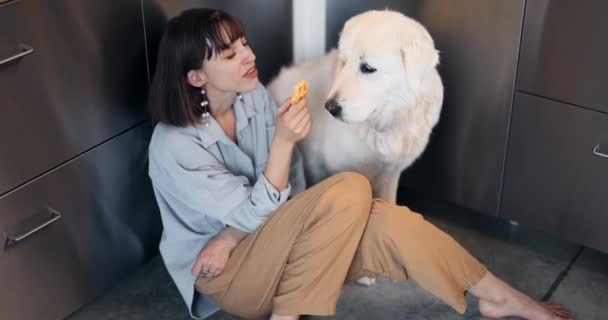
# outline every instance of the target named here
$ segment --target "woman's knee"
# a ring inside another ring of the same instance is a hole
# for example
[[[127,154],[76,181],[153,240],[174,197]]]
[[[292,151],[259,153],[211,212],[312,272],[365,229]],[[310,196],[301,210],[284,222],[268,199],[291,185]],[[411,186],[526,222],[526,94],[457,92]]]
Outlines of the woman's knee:
[[[321,206],[328,210],[319,210],[316,212],[326,218],[336,215],[346,214],[350,217],[355,218],[363,223],[367,221],[372,205],[372,199],[371,186],[367,178],[359,173],[351,172],[342,172],[328,178],[324,183],[327,185],[320,200]]]
[[[338,199],[350,205],[357,206],[362,206],[368,208],[368,212],[371,207],[372,199],[372,192],[371,185],[368,178],[359,173],[347,171],[349,172],[342,172],[335,175],[335,177],[339,181],[333,186],[332,190]]]
[[[370,182],[368,178],[363,175],[359,173],[350,171],[345,171],[347,172],[342,172],[335,175],[339,180],[338,186],[344,194],[354,195],[371,199],[372,191]]]

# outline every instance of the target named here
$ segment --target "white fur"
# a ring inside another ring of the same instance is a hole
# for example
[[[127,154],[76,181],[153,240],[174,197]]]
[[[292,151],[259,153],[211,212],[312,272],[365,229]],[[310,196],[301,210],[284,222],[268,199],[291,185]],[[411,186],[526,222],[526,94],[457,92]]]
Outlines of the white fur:
[[[374,196],[395,202],[400,173],[417,159],[426,147],[432,129],[438,121],[443,99],[443,86],[436,68],[439,58],[432,39],[424,27],[417,22],[397,12],[385,10],[381,11],[369,11],[353,17],[347,21],[340,36],[339,47],[313,62],[282,69],[280,73],[267,87],[271,95],[278,103],[290,96],[294,85],[303,78],[309,82],[308,105],[313,117],[313,126],[310,134],[298,144],[303,154],[308,187],[338,172],[345,171],[355,171],[367,176],[371,183]],[[325,102],[332,97],[337,99],[343,110],[343,120],[334,119],[324,106]],[[360,64],[363,59],[378,71],[364,75],[360,70]]]

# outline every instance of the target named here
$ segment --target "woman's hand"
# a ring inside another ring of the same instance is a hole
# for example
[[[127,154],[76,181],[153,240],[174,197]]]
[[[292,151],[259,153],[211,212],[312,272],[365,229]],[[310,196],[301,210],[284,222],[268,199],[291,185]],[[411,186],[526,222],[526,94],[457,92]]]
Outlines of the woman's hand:
[[[305,97],[292,106],[289,98],[279,106],[277,113],[275,138],[294,144],[308,135],[311,129],[312,123],[311,115],[307,107],[307,98]]]
[[[232,249],[230,245],[227,241],[220,238],[212,238],[206,245],[199,253],[199,254],[192,270],[192,274],[194,275],[208,278],[215,277],[222,273]]]
[[[203,277],[209,278],[219,276],[223,271],[232,251],[243,237],[244,238],[248,233],[232,227],[228,227],[211,239],[199,253],[196,261],[192,269],[192,274],[195,276],[201,275]]]

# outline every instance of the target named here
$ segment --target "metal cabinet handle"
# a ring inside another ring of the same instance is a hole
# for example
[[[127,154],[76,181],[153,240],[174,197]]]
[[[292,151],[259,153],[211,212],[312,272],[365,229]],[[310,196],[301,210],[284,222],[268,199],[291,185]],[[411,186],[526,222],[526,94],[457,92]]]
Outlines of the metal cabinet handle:
[[[21,58],[34,52],[34,48],[28,45],[22,43],[20,44],[19,45],[19,50],[21,51],[11,56],[2,60],[0,60],[0,66],[1,66],[10,62],[17,59]]]
[[[598,144],[594,147],[593,152],[596,156],[605,157],[603,158],[608,158],[608,154],[604,153],[603,154],[600,150],[600,145]]]
[[[31,217],[24,222],[20,228],[22,230],[7,232],[7,237],[5,245],[5,248],[15,245],[54,222],[61,218],[63,216],[60,212],[50,208],[47,208],[48,211],[46,211],[41,214]]]

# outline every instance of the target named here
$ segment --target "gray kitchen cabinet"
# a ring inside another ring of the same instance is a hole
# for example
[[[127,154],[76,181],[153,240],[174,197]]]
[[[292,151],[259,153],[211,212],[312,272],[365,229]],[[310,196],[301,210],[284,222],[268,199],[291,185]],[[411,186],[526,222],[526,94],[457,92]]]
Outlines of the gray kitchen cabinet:
[[[147,86],[144,37],[140,1],[130,0],[116,2],[60,0],[52,1],[28,0],[10,2],[0,5],[0,62],[0,96],[0,195],[9,191],[146,120],[145,101]]]
[[[160,220],[148,177],[146,164],[147,146],[151,132],[151,124],[145,123],[111,140],[10,192],[0,198],[0,319],[62,319],[79,307],[109,289],[127,274],[133,272],[156,253],[160,232]]]
[[[144,29],[141,2],[137,0],[114,2],[63,0],[52,1],[22,0],[0,4],[0,286],[0,319],[62,319],[85,303],[102,294],[157,253],[161,222],[147,174],[147,148],[152,128],[144,108],[148,87]]]
[[[517,83],[517,97],[514,104],[505,172],[504,187],[500,216],[510,219],[585,245],[608,252],[608,237],[604,231],[608,226],[608,201],[604,184],[608,179],[608,94],[605,89],[608,66],[608,43],[603,41],[608,24],[604,16],[608,9],[608,3],[604,1],[585,0],[574,3],[562,0],[537,0],[527,2]]]
[[[608,113],[608,92],[606,88],[608,81],[608,64],[605,59],[608,55],[608,43],[607,39],[608,23],[606,16],[608,9],[608,2],[603,0],[582,0],[578,1],[558,0],[536,0],[528,2],[526,9],[526,18],[522,42],[522,50],[517,85],[517,90]]]
[[[418,161],[401,176],[401,193],[406,194],[410,191],[421,193],[490,215],[498,214],[504,162],[512,100],[514,89],[525,1],[445,0],[374,1],[370,0],[332,1],[327,2],[327,48],[336,46],[339,31],[345,21],[353,15],[371,9],[382,9],[387,8],[399,11],[421,22],[430,32],[440,53],[439,71],[445,85],[445,98],[440,120],[432,135],[427,149]]]
[[[247,34],[247,39],[256,56],[256,62],[259,72],[260,82],[266,83],[277,74],[281,66],[289,65],[292,60],[293,43],[292,36],[292,1],[260,0],[253,1],[193,0],[151,0],[144,2],[144,11],[146,26],[150,75],[154,73],[159,42],[165,25],[168,19],[177,15],[184,10],[192,8],[215,8],[223,10],[241,20],[245,26]]]
[[[608,199],[606,191],[606,183],[608,179],[608,115],[602,113],[523,93],[517,93],[514,104],[505,177],[504,191],[501,209],[501,216],[521,223],[600,250],[608,251],[608,235],[605,231],[608,227]]]

